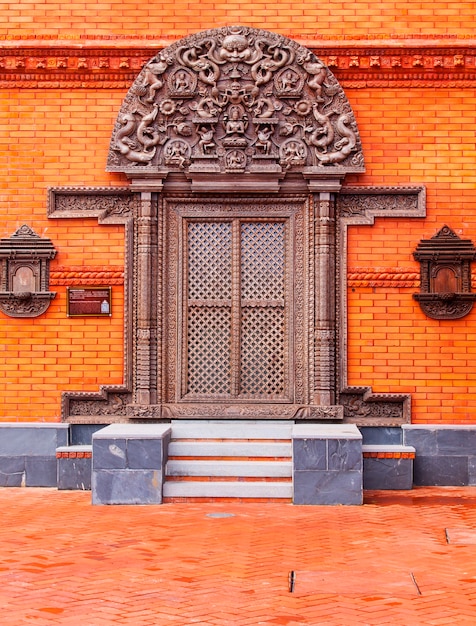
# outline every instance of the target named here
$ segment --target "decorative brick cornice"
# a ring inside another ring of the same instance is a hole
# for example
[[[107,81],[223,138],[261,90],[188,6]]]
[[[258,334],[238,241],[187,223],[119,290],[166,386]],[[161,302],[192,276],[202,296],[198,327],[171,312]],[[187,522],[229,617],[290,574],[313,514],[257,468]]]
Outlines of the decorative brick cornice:
[[[349,268],[347,276],[347,283],[349,287],[383,287],[406,288],[418,288],[420,283],[420,272],[407,268]]]
[[[373,287],[396,288],[420,288],[420,272],[409,268],[349,268],[347,275],[347,286],[351,288],[366,287],[375,288]],[[472,284],[476,286],[476,273],[472,274]]]
[[[124,284],[124,271],[122,267],[67,267],[59,266],[50,272],[50,284],[57,286],[68,286],[81,284],[84,285],[120,285]]]
[[[474,41],[449,41],[445,45],[429,42],[425,45],[417,45],[413,42],[400,42],[400,46],[384,42],[332,42],[304,42],[312,51],[326,63],[344,88],[384,87],[388,86],[403,87],[447,86],[474,87],[476,80],[476,46]],[[132,45],[127,41],[118,41],[113,45],[109,42],[70,45],[57,42],[39,42],[0,41],[0,88],[119,88],[124,89],[129,88],[146,62],[159,50],[164,47],[164,41],[157,45],[141,42]]]

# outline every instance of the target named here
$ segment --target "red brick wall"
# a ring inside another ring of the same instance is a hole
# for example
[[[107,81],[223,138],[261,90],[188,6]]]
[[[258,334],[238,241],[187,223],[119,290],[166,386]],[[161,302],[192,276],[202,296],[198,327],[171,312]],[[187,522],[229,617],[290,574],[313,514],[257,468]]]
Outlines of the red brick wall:
[[[404,82],[397,87],[357,85],[345,88],[359,125],[366,161],[367,174],[348,178],[347,184],[394,185],[424,184],[427,189],[427,218],[415,219],[376,219],[375,225],[349,228],[349,348],[348,383],[354,385],[371,385],[376,392],[411,392],[414,422],[475,423],[476,395],[476,311],[456,322],[428,320],[410,295],[417,291],[419,266],[411,256],[420,239],[431,237],[446,223],[461,236],[476,241],[476,185],[475,164],[476,91],[473,83],[452,85],[443,77],[433,88]],[[52,240],[59,253],[51,265],[51,290],[58,292],[46,315],[22,321],[0,314],[0,420],[60,420],[61,390],[98,391],[98,385],[123,383],[123,285],[113,285],[113,317],[105,319],[67,319],[64,272],[78,285],[88,271],[120,273],[123,263],[123,229],[119,226],[99,226],[96,220],[48,220],[46,216],[47,188],[61,186],[118,186],[127,182],[120,175],[104,173],[111,129],[127,88],[70,88],[67,83],[42,89],[24,85],[3,87],[0,77],[0,237],[9,237],[23,222]],[[65,45],[85,45],[94,38],[111,47],[150,46],[150,56],[163,44],[201,29],[236,23],[277,31],[306,45],[338,50],[345,44],[412,48],[425,44],[454,46],[456,55],[474,44],[471,31],[476,2],[412,2],[387,3],[357,2],[214,4],[114,2],[66,4],[57,2],[3,3],[0,30],[0,51],[17,47],[44,47],[46,54]],[[379,270],[380,282],[350,279]],[[396,274],[407,276],[408,281],[395,280]]]

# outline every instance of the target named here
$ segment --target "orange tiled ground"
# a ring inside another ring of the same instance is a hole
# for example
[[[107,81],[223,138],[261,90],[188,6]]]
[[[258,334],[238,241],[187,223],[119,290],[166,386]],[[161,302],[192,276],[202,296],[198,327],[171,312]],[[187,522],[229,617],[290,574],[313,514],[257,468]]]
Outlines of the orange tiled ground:
[[[92,507],[89,492],[61,492],[51,489],[0,489],[2,520],[0,535],[0,623],[4,626],[38,625],[105,626],[120,624],[138,626],[187,625],[294,626],[300,624],[323,625],[415,625],[476,624],[476,488],[420,488],[410,492],[368,492],[363,507],[307,507],[277,504],[211,503],[132,507]],[[289,590],[289,572],[295,571],[294,591]]]

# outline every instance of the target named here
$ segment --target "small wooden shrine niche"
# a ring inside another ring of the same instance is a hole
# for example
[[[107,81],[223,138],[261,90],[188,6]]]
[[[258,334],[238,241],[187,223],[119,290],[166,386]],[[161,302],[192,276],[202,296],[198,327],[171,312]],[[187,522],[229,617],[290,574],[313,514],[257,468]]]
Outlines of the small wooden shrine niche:
[[[10,238],[0,239],[0,311],[11,317],[37,317],[47,310],[51,301],[57,294],[49,291],[49,262],[56,256],[56,251],[50,239],[40,237],[28,225],[22,225]]]
[[[419,302],[424,313],[429,317],[435,319],[456,319],[464,317],[471,311],[476,294],[471,293],[471,263],[476,256],[476,249],[471,241],[467,239],[461,239],[452,229],[445,225],[434,237],[428,240],[421,240],[413,255],[416,260],[420,262],[421,280],[421,292],[412,296]]]

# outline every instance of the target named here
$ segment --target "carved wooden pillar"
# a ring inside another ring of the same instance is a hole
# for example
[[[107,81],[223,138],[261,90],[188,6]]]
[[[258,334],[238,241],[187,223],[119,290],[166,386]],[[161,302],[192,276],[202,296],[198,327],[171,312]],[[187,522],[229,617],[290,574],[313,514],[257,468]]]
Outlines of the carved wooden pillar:
[[[314,193],[315,251],[315,285],[314,364],[314,392],[313,403],[320,405],[333,405],[335,401],[335,362],[336,340],[336,315],[335,306],[336,300],[335,261],[335,207],[334,194],[327,192]]]
[[[136,258],[137,265],[136,294],[136,355],[134,383],[134,403],[142,405],[147,405],[156,403],[156,347],[157,333],[156,300],[155,259],[156,251],[157,209],[154,194],[148,191],[142,191],[139,206],[139,214],[136,220],[137,251]]]

